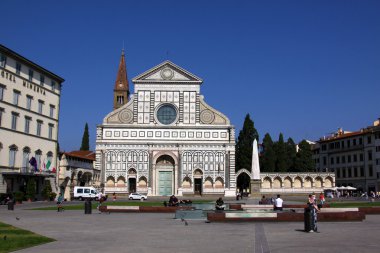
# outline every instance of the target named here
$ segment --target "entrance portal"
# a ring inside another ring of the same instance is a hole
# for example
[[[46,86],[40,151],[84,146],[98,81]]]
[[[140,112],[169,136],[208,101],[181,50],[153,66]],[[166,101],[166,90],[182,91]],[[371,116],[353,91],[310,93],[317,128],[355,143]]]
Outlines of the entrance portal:
[[[174,172],[175,162],[173,158],[171,156],[167,155],[162,155],[157,159],[156,168],[156,186],[157,194],[161,196],[168,196],[174,194],[174,188],[173,190],[174,184],[173,182],[174,178]]]
[[[202,178],[195,178],[194,181],[194,194],[199,195],[203,194],[202,193]]]
[[[159,195],[164,196],[168,196],[172,194],[172,172],[170,171],[159,171],[159,183],[158,187],[159,191]]]
[[[128,187],[129,185],[128,191],[131,193],[136,192],[136,178],[129,178],[128,181]]]

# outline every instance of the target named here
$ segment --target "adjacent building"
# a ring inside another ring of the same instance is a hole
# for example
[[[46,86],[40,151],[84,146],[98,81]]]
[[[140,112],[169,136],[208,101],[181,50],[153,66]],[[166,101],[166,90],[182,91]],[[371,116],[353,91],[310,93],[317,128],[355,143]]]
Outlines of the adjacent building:
[[[228,196],[234,196],[236,187],[235,166],[235,130],[227,117],[206,103],[200,91],[203,80],[193,74],[169,61],[164,62],[141,74],[133,79],[134,87],[134,93],[129,97],[129,85],[126,72],[124,52],[121,57],[119,68],[114,88],[114,110],[108,114],[97,128],[96,153],[96,163],[95,168],[102,172],[101,181],[106,193],[125,193],[137,191],[156,196],[195,194],[216,194]]]
[[[64,79],[40,66],[8,48],[0,44],[0,193],[9,193],[17,191],[25,191],[28,180],[35,179],[37,183],[37,194],[40,192],[46,180],[50,182],[53,189],[57,189],[56,179],[57,153],[61,88]]]
[[[66,152],[60,153],[59,158],[59,170],[58,175],[60,192],[63,193],[65,199],[72,199],[74,188],[76,186],[93,186],[100,189],[100,170],[94,169],[95,159],[95,153],[92,151],[72,151],[70,152]]]
[[[338,129],[338,131],[330,136],[320,138],[313,147],[313,156],[316,166],[316,172],[335,172],[337,186],[352,186],[363,192],[368,192],[372,191],[376,192],[380,191],[380,118],[374,122],[373,126],[366,127],[354,132],[343,131],[343,129]]]

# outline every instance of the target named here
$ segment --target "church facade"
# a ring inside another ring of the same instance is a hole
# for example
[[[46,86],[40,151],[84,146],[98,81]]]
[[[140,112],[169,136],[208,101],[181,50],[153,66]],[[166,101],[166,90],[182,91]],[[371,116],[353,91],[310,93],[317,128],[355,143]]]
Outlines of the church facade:
[[[151,196],[165,196],[174,194],[178,196],[198,194],[202,195],[215,194],[227,196],[235,196],[236,190],[235,161],[235,129],[227,117],[207,104],[200,90],[203,80],[191,73],[169,61],[164,62],[132,79],[134,86],[134,93],[129,96],[129,86],[125,64],[124,53],[122,55],[114,88],[114,110],[106,115],[102,123],[97,126],[96,157],[95,167],[101,171],[101,179],[106,193],[125,193],[136,192],[145,193]]]

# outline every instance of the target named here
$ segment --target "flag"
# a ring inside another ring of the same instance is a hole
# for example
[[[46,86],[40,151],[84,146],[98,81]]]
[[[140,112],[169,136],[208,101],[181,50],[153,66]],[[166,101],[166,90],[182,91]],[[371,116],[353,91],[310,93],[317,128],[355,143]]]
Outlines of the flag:
[[[49,159],[46,165],[46,170],[50,170],[49,169],[51,165],[51,161]]]
[[[53,167],[52,172],[55,173],[56,173],[56,169],[57,168]]]
[[[41,172],[45,170],[45,161],[43,161],[40,166],[40,170],[39,171]]]
[[[36,157],[32,157],[29,161],[29,164],[33,166],[31,167],[34,167],[34,170],[37,171],[38,171],[37,166],[37,162],[35,158]]]

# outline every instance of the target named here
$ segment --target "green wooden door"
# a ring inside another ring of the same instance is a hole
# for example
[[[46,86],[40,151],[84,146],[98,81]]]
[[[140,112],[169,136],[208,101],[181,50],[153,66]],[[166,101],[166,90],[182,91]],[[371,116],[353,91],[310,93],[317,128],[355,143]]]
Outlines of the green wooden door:
[[[172,172],[170,171],[160,171],[159,174],[159,195],[164,196],[168,196],[172,194]]]

